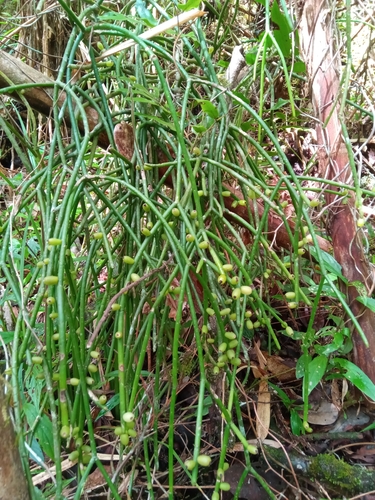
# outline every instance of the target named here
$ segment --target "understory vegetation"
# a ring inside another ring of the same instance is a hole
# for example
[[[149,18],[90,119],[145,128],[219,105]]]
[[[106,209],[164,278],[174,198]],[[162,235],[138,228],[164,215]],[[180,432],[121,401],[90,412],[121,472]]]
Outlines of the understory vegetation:
[[[140,34],[200,4],[192,0],[185,4],[137,0],[123,5],[107,2],[39,4],[34,24],[2,13],[1,49],[33,65],[24,51],[27,38],[42,20],[60,28],[61,59],[50,57],[49,78],[41,87],[54,96],[50,113],[39,114],[24,92],[32,85],[12,85],[12,77],[1,90],[0,211],[0,362],[31,498],[229,499],[234,498],[349,498],[370,490],[374,479],[352,471],[362,462],[362,442],[373,441],[371,413],[361,412],[358,405],[375,400],[375,384],[352,360],[354,330],[362,331],[347,299],[346,287],[355,286],[362,306],[375,310],[372,284],[350,283],[333,253],[326,193],[334,194],[343,204],[354,196],[357,235],[371,264],[374,260],[373,202],[374,198],[374,61],[366,44],[374,32],[374,8],[339,6],[332,14],[342,59],[351,61],[342,67],[344,138],[351,151],[352,183],[327,178],[320,170],[309,79],[299,50],[298,9],[291,10],[284,1],[207,3],[204,14],[185,24],[176,24],[148,39]],[[37,71],[47,70],[42,47],[35,51]],[[127,40],[134,43],[106,57],[106,51]],[[361,482],[348,486],[343,478],[353,473]],[[97,116],[96,126],[90,127],[88,108]],[[364,42],[356,46],[351,29],[361,38],[365,29]],[[356,442],[355,457],[351,458],[346,445]]]

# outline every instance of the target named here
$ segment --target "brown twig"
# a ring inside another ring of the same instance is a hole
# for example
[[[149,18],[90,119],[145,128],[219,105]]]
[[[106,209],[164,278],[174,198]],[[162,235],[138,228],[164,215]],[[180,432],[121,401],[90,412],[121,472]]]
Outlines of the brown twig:
[[[136,287],[139,284],[165,268],[172,260],[174,256],[170,256],[168,260],[164,262],[161,266],[151,271],[140,278],[136,282],[129,283],[113,296],[99,321],[94,330],[90,336],[87,343],[87,347],[90,348],[93,344],[100,331],[102,326],[107,319],[111,311],[112,306],[117,300],[121,295]]]

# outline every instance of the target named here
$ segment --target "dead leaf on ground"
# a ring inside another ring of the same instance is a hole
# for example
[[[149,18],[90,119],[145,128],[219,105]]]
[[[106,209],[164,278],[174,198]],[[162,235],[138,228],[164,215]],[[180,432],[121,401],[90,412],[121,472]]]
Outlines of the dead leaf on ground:
[[[258,396],[258,400],[256,416],[256,435],[262,442],[267,436],[269,431],[270,421],[270,411],[271,395],[269,391],[268,384],[267,380],[261,380],[259,385]]]

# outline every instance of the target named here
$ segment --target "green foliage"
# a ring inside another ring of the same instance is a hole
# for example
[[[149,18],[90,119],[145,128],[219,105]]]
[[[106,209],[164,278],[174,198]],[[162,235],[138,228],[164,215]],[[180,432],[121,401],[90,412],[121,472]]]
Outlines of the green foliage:
[[[55,99],[51,120],[43,124],[51,136],[39,142],[34,113],[27,107],[30,135],[22,124],[16,134],[4,117],[0,123],[24,162],[24,170],[11,178],[1,177],[8,188],[17,191],[17,204],[1,211],[1,279],[6,288],[0,305],[14,303],[13,326],[1,319],[3,345],[9,349],[9,372],[15,401],[15,416],[25,457],[27,444],[37,456],[56,462],[56,485],[43,493],[60,499],[64,484],[60,461],[68,455],[78,463],[76,498],[80,495],[94,466],[99,467],[115,499],[120,476],[109,476],[99,456],[98,424],[111,412],[115,422],[104,426],[122,459],[128,456],[128,493],[131,497],[137,463],[145,464],[142,479],[149,485],[150,497],[157,498],[152,475],[161,468],[159,453],[166,454],[170,499],[181,476],[195,486],[204,476],[196,465],[204,444],[203,417],[219,409],[223,431],[210,451],[222,467],[233,440],[241,441],[247,465],[254,450],[247,443],[248,424],[243,417],[244,393],[260,381],[253,377],[249,352],[254,338],[270,356],[281,349],[285,340],[303,346],[295,373],[302,383],[303,405],[299,406],[276,384],[269,382],[290,414],[291,430],[296,436],[308,432],[309,395],[320,382],[333,377],[344,377],[374,400],[375,386],[358,368],[342,357],[352,348],[349,330],[340,316],[345,309],[353,323],[358,325],[337,285],[345,281],[341,267],[330,254],[321,250],[316,237],[326,234],[316,221],[317,210],[308,202],[306,182],[315,158],[303,165],[305,174],[297,176],[286,151],[289,127],[305,133],[297,73],[305,71],[296,51],[295,29],[289,16],[275,1],[267,12],[263,31],[245,44],[246,75],[232,91],[222,85],[223,69],[228,66],[226,36],[238,13],[236,5],[223,4],[210,34],[197,19],[186,32],[175,29],[146,42],[139,36],[142,30],[176,14],[174,5],[152,10],[144,0],[135,2],[137,25],[128,6],[115,13],[104,5],[79,12],[60,2],[72,25],[54,92],[67,92],[61,109]],[[134,157],[124,158],[114,143],[112,124],[124,120],[133,126],[135,137]],[[192,459],[186,467],[176,449],[176,428],[194,424],[194,442],[188,449]],[[277,248],[269,236],[269,213],[277,217],[290,240],[290,248]],[[99,63],[94,60],[102,51],[123,41],[131,37],[137,46]],[[92,58],[81,77],[73,78],[79,44],[87,44]],[[100,118],[99,126],[90,132],[82,104],[95,108]],[[194,404],[182,406],[178,396],[184,383],[192,387]],[[97,147],[99,130],[107,132],[112,147],[107,151]],[[287,98],[275,96],[274,81],[284,80]],[[64,111],[76,116],[68,135],[64,128]],[[315,332],[315,323],[321,310],[328,317],[325,325]],[[318,192],[330,186],[326,179],[314,177]],[[301,322],[298,310],[309,310],[307,325]],[[7,102],[8,114],[18,113],[14,101]],[[364,297],[357,299],[372,309],[372,298]],[[199,6],[189,1],[181,10]],[[354,189],[336,182],[334,188]],[[223,398],[216,395],[223,386]]]

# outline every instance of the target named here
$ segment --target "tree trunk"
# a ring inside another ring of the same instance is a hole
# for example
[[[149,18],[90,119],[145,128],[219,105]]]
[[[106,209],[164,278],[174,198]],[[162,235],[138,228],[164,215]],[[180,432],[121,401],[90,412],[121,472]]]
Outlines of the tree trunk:
[[[339,52],[334,43],[335,37],[332,28],[331,7],[327,1],[306,0],[302,8],[299,26],[299,35],[302,54],[306,63],[315,115],[319,121],[316,129],[319,148],[318,156],[320,172],[322,177],[347,184],[351,184],[351,172],[348,153],[343,138],[340,112],[340,82],[341,68]],[[329,224],[335,260],[342,266],[342,272],[350,284],[345,289],[349,305],[367,339],[369,347],[366,347],[358,331],[354,330],[352,336],[354,347],[353,354],[355,364],[375,382],[375,337],[374,332],[375,314],[356,300],[359,295],[357,288],[352,284],[357,281],[363,284],[366,290],[370,292],[374,280],[374,276],[361,244],[361,230],[357,227],[355,217],[356,210],[354,194],[350,193],[346,204],[342,204],[342,197],[326,193],[326,201],[329,208]]]
[[[0,500],[29,500],[30,498],[26,478],[23,470],[18,448],[16,436],[13,427],[8,410],[7,397],[4,390],[5,386],[4,378],[0,377],[0,429],[1,433],[0,446]]]

